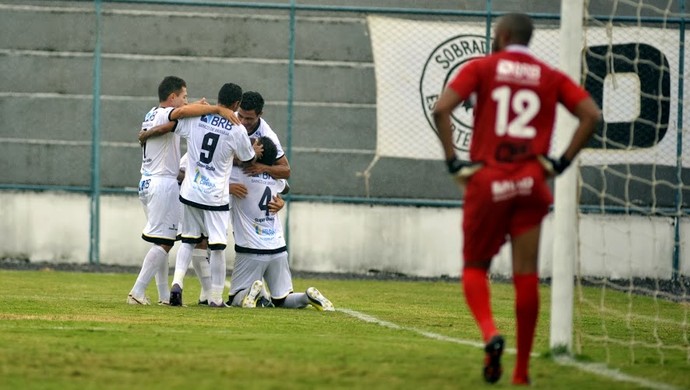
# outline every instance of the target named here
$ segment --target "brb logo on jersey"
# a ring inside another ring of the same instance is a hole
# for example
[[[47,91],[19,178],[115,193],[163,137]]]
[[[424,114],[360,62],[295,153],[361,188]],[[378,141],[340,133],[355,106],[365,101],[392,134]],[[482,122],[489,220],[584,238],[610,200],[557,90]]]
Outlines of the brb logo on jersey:
[[[157,109],[152,109],[152,110],[148,112],[145,116],[144,122],[148,122],[153,120],[155,118]]]
[[[200,120],[203,122],[215,127],[217,127],[226,130],[232,130],[233,126],[233,123],[225,118],[220,116],[208,114],[208,115],[201,116]]]
[[[487,44],[485,36],[475,35],[459,35],[451,38],[442,43],[432,51],[424,66],[420,83],[420,93],[422,106],[427,120],[433,131],[437,132],[432,116],[433,110],[441,93],[463,65],[475,58],[482,57],[487,54]],[[469,151],[473,119],[473,110],[470,102],[463,102],[453,113],[451,117],[452,121],[453,135],[456,148],[463,151]]]

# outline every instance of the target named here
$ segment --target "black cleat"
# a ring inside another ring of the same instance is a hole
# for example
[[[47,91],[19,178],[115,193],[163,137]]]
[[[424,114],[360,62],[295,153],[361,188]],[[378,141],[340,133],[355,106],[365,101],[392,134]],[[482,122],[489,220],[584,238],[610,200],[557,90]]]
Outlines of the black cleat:
[[[259,307],[270,308],[274,308],[275,306],[270,299],[268,299],[262,296],[261,295],[257,301],[257,302],[256,306]]]
[[[171,288],[170,297],[170,301],[169,299],[170,306],[183,306],[182,299],[182,289],[178,284],[174,284]]]
[[[209,304],[208,300],[198,300],[198,305],[203,305],[208,306]]]
[[[483,375],[486,382],[491,383],[496,383],[500,378],[502,374],[502,369],[500,360],[503,352],[505,342],[503,337],[500,335],[494,335],[485,346],[486,354],[484,364]]]

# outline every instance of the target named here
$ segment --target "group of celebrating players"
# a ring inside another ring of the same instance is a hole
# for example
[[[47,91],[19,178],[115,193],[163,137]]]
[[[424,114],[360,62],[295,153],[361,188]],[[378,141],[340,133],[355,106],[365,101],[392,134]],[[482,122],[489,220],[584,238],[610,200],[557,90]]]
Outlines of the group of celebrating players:
[[[275,133],[262,117],[264,100],[258,92],[243,92],[241,86],[228,82],[220,88],[216,105],[211,105],[204,99],[187,105],[187,85],[180,77],[168,76],[163,79],[158,87],[159,104],[147,113],[138,136],[142,149],[141,179],[138,193],[148,220],[141,237],[152,244],[144,259],[140,272],[127,298],[127,304],[148,305],[151,301],[144,295],[148,285],[155,277],[160,305],[183,306],[182,295],[185,276],[191,262],[202,286],[198,304],[213,307],[234,306],[248,308],[259,306],[293,308],[312,306],[319,310],[334,311],[333,304],[314,287],[310,287],[303,293],[294,293],[282,226],[277,213],[285,204],[280,195],[288,192],[289,164]],[[230,220],[233,230],[236,255],[227,302],[223,300],[226,277],[225,251]],[[178,238],[181,242],[177,255],[172,285],[168,287],[168,253]],[[187,152],[181,157],[181,137],[186,140]]]

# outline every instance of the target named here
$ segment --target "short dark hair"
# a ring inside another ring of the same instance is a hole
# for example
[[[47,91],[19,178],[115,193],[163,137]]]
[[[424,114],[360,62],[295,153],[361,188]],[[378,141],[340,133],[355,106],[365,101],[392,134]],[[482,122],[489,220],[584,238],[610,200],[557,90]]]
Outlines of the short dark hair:
[[[263,136],[258,139],[258,143],[263,146],[263,152],[261,156],[256,162],[263,164],[270,166],[274,164],[276,160],[277,154],[277,148],[274,142],[267,136]]]
[[[516,43],[528,45],[532,36],[534,28],[532,20],[528,15],[521,13],[508,13],[500,18],[504,20],[506,28],[510,29],[512,40]]]
[[[174,76],[168,76],[163,79],[159,85],[158,90],[159,102],[165,101],[171,93],[179,92],[182,88],[186,88],[186,82],[182,79],[178,77]]]
[[[242,89],[240,86],[233,83],[225,83],[221,88],[218,93],[218,104],[229,107],[242,99]]]
[[[239,106],[244,110],[249,111],[254,110],[256,114],[261,114],[263,110],[264,104],[264,100],[261,94],[257,92],[251,91],[246,91],[242,96],[242,101]]]

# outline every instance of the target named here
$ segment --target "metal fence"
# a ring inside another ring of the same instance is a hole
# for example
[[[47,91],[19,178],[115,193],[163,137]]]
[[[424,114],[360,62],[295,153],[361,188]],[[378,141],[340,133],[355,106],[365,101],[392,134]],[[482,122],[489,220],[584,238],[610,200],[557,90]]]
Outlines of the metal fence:
[[[540,36],[535,50],[547,56],[558,52],[558,4],[548,1],[463,2],[467,9],[451,9],[458,2],[446,1],[407,7],[393,7],[390,3],[418,4],[412,1],[388,2],[380,7],[342,5],[332,0],[329,5],[305,4],[296,1],[276,2],[95,0],[91,1],[1,2],[0,19],[6,31],[29,31],[25,34],[3,34],[0,38],[0,112],[5,120],[1,126],[0,155],[5,169],[0,178],[0,190],[73,191],[91,195],[93,226],[97,226],[100,193],[135,194],[141,154],[135,138],[143,114],[158,101],[154,95],[159,80],[172,73],[187,80],[191,98],[206,97],[213,101],[218,87],[228,80],[263,94],[267,101],[264,116],[282,140],[293,171],[291,200],[422,206],[460,206],[457,190],[444,174],[441,150],[427,117],[434,97],[463,62],[487,52],[492,20],[507,11],[528,11],[537,22]],[[688,143],[683,100],[685,15],[685,2],[649,1],[626,8],[626,2],[597,2],[589,5],[583,81],[603,107],[606,120],[592,146],[605,152],[590,154],[589,163],[581,168],[583,183],[581,201],[583,211],[661,214],[678,218],[686,214],[690,177],[683,163],[683,145]],[[466,151],[472,111],[456,113],[459,153]],[[641,79],[641,104],[630,110],[624,94],[610,94],[618,85],[634,87]],[[660,32],[654,42],[642,42],[653,49],[641,53],[635,37],[649,36],[647,29]],[[608,77],[617,70],[633,77]],[[665,59],[650,58],[660,51]],[[627,37],[611,35],[624,30]],[[625,108],[606,111],[619,104]]]

